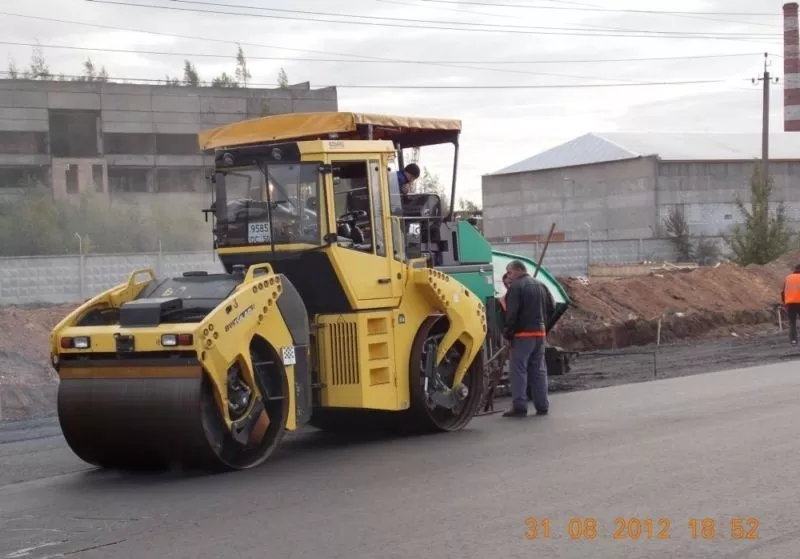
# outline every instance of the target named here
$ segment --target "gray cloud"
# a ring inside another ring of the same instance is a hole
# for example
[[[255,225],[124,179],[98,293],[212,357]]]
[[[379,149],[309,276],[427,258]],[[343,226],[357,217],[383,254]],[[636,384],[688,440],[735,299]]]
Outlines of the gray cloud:
[[[585,132],[621,129],[720,130],[756,131],[760,125],[760,97],[747,80],[759,73],[762,51],[782,54],[782,0],[674,1],[661,9],[727,12],[773,12],[775,17],[697,16],[688,17],[509,8],[411,1],[351,0],[347,2],[274,0],[267,4],[250,0],[224,0],[220,2],[377,17],[392,27],[233,16],[114,6],[81,0],[32,0],[3,7],[2,11],[206,38],[201,40],[87,27],[0,15],[5,33],[2,40],[88,47],[198,53],[190,58],[206,81],[223,71],[234,73],[235,41],[268,45],[263,47],[244,45],[254,83],[274,83],[282,66],[292,82],[310,81],[312,86],[365,84],[483,85],[544,85],[717,79],[730,80],[723,86],[624,87],[600,89],[393,89],[339,89],[341,109],[462,118],[465,125],[459,174],[459,194],[480,201],[480,176]],[[411,25],[401,19],[562,28],[653,30],[687,33],[768,33],[774,37],[744,40],[599,37],[471,32],[421,29],[429,24]],[[87,56],[114,76],[153,80],[182,74],[183,57],[66,50],[44,48],[52,72],[76,75]],[[290,60],[254,60],[256,56],[280,57],[339,58],[341,53],[404,60],[562,60],[712,55],[729,53],[753,53],[749,57],[639,62],[482,65],[478,63],[461,65],[301,62]],[[421,162],[449,182],[449,148],[423,149]],[[578,0],[574,3],[614,8],[642,8],[648,4],[619,0]],[[8,57],[23,67],[30,57],[30,47],[6,46]],[[774,129],[781,128],[782,94],[777,89],[772,100]],[[226,10],[157,0],[135,0],[164,6]],[[773,68],[780,76],[783,61],[776,57]],[[200,57],[201,53],[227,55],[227,59]],[[538,5],[569,6],[543,0]],[[308,19],[335,19],[309,15]]]

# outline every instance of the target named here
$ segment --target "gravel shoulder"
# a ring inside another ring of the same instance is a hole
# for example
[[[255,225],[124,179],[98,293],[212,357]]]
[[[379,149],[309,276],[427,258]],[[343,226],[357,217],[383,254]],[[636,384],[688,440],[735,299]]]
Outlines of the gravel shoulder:
[[[790,347],[785,333],[769,331],[762,334],[744,338],[736,337],[698,342],[683,342],[664,345],[657,348],[654,344],[615,351],[599,351],[580,354],[569,373],[562,376],[551,377],[551,392],[567,392],[667,378],[672,378],[758,365],[777,363],[800,359],[800,350]]]

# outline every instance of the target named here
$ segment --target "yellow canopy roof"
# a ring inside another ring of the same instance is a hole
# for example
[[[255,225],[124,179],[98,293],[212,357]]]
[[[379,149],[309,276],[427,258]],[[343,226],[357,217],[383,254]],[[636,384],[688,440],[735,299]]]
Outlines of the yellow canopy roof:
[[[373,139],[398,141],[404,148],[452,142],[461,130],[461,120],[410,117],[344,112],[313,112],[308,113],[289,113],[235,122],[198,133],[198,140],[201,150],[269,142],[327,138],[329,134],[338,134],[339,139],[365,139],[364,130],[368,125],[373,125]]]

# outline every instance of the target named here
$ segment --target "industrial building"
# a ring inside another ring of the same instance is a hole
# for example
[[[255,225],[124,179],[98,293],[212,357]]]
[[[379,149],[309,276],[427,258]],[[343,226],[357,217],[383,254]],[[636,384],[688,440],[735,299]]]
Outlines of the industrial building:
[[[482,177],[482,189],[485,235],[495,242],[535,242],[545,237],[551,224],[556,223],[554,240],[607,239],[643,239],[663,236],[661,225],[672,207],[681,205],[693,236],[717,236],[730,231],[742,219],[735,203],[737,194],[749,202],[750,180],[756,164],[761,158],[762,134],[692,133],[639,134],[635,133],[589,133]],[[770,174],[773,178],[773,201],[784,201],[793,230],[800,227],[800,135],[790,132],[770,134]]]
[[[194,87],[77,81],[0,80],[0,197],[24,195],[27,188],[36,183],[51,187],[56,198],[89,191],[115,197],[137,198],[181,194],[183,199],[207,199],[202,166],[212,161],[198,151],[197,134],[200,130],[248,118],[291,112],[337,111],[339,107],[336,88],[311,89],[308,83],[272,89]]]

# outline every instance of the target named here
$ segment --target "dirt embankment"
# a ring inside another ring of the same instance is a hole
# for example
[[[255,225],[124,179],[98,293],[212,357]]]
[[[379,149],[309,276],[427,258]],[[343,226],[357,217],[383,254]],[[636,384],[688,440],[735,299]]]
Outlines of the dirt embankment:
[[[35,415],[52,413],[55,399],[56,375],[49,362],[49,336],[51,329],[76,305],[60,305],[36,307],[0,307],[0,420],[18,419]]]
[[[780,292],[783,279],[800,260],[800,252],[795,252],[765,266],[740,267],[729,263],[682,272],[669,272],[626,278],[590,278],[587,283],[577,278],[560,279],[572,300],[572,306],[553,331],[553,343],[577,350],[607,349],[649,344],[656,341],[659,317],[661,321],[661,342],[721,335],[745,335],[760,330],[772,323],[777,324],[776,305],[780,303]]]

